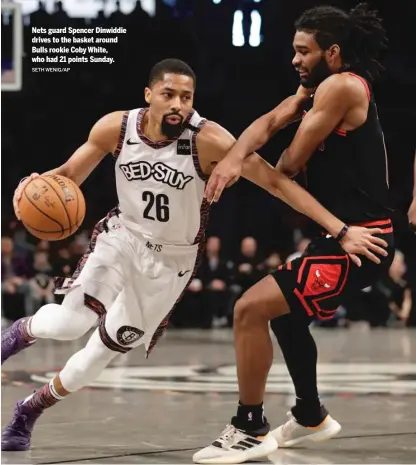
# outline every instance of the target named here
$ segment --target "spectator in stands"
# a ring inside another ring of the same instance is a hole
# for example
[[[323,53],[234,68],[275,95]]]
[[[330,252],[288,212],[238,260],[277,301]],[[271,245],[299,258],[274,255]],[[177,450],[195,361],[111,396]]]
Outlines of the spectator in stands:
[[[301,238],[297,244],[296,245],[296,251],[287,257],[286,262],[287,263],[299,257],[304,253],[308,246],[310,242],[310,238]]]
[[[377,295],[378,299],[376,303],[370,310],[370,315],[387,314],[389,319],[392,317],[405,322],[408,318],[412,304],[411,294],[406,277],[407,271],[403,253],[398,250],[396,250],[394,259],[389,271],[389,275],[382,278],[374,287],[373,293]],[[373,327],[374,317],[370,321]],[[385,311],[379,311],[385,308]]]
[[[252,237],[245,237],[241,243],[240,255],[237,260],[235,275],[235,283],[239,288],[239,293],[240,295],[246,291],[250,287],[260,280],[262,276],[261,269],[261,261],[258,252],[257,240]]]
[[[50,242],[49,242],[46,240],[41,240],[37,243],[36,247],[36,251],[49,252],[50,250]]]
[[[33,268],[34,272],[29,282],[31,290],[32,302],[32,307],[30,313],[33,314],[42,306],[49,303],[54,303],[54,287],[52,275],[52,267],[49,261],[48,253],[43,251],[37,251],[34,256],[34,261]]]
[[[221,240],[217,237],[213,236],[207,239],[206,248],[206,254],[201,265],[200,272],[205,290],[205,296],[207,303],[207,311],[211,313],[211,319],[215,327],[227,326],[227,317],[228,303],[230,299],[229,287],[233,266],[232,262],[224,260],[220,255],[221,247]]]
[[[30,274],[30,267],[24,259],[14,255],[14,245],[12,237],[2,236],[1,241],[1,251],[2,255],[1,264],[2,300],[2,319],[14,321],[31,312],[31,301],[30,288],[27,283],[26,279]]]
[[[406,267],[403,252],[396,250],[394,259],[387,275],[382,277],[375,285],[364,289],[355,296],[351,297],[346,304],[347,312],[347,318],[352,321],[356,321],[361,320],[368,321],[371,327],[386,327],[395,321],[406,321],[409,315],[411,306],[411,293],[406,278]]]
[[[58,257],[54,260],[53,265],[53,275],[61,277],[70,277],[73,273],[75,271],[76,265],[72,259],[70,254],[68,248],[64,247],[60,247],[58,251]]]
[[[280,255],[276,252],[274,252],[267,257],[262,268],[263,274],[265,276],[271,273],[277,269],[282,263],[282,261]]]

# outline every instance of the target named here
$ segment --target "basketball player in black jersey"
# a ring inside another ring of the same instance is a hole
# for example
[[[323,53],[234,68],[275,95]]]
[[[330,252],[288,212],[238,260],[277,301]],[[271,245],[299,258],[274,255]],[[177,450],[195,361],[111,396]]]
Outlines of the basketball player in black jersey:
[[[380,66],[376,59],[386,40],[385,33],[378,15],[362,3],[348,13],[330,6],[322,6],[306,11],[296,22],[293,65],[299,73],[301,85],[312,93],[302,112],[303,119],[291,144],[281,156],[276,168],[291,176],[303,171],[307,190],[335,215],[348,225],[362,225],[381,228],[387,245],[388,256],[379,256],[381,264],[376,264],[366,256],[358,267],[342,249],[336,239],[321,231],[301,257],[281,267],[248,290],[235,305],[234,324],[240,403],[231,423],[214,443],[194,455],[194,461],[200,463],[242,463],[253,448],[264,449],[264,438],[270,428],[263,414],[263,401],[266,379],[274,356],[268,329],[269,320],[281,348],[295,387],[296,401],[285,424],[270,433],[280,446],[288,447],[307,441],[322,441],[337,434],[341,428],[319,401],[316,372],[317,348],[308,327],[313,318],[331,319],[346,296],[373,284],[388,270],[394,255],[393,231],[388,204],[387,162],[383,135],[370,82],[377,76]],[[209,201],[217,201],[224,187],[235,181],[240,176],[242,160],[262,146],[276,133],[275,114],[278,108],[261,117],[246,129],[225,159],[218,164],[211,177],[205,194]]]

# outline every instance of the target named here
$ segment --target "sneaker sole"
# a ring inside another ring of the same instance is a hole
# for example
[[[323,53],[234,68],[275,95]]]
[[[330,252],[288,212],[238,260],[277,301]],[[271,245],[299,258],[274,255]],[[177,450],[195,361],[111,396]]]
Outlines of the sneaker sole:
[[[262,444],[246,451],[240,451],[233,454],[229,454],[221,456],[208,458],[197,459],[193,459],[194,463],[205,464],[239,464],[250,460],[259,458],[264,457],[270,454],[278,449],[278,445],[275,439],[271,436],[265,440],[264,440]]]
[[[17,452],[24,451],[28,451],[30,448],[30,444],[26,445],[16,444],[8,443],[4,444],[2,443],[1,447],[1,451]]]
[[[334,420],[334,423],[329,427],[315,433],[311,433],[311,434],[294,439],[283,443],[279,443],[279,448],[288,448],[299,444],[303,442],[323,442],[330,439],[335,436],[340,432],[342,428],[340,424]],[[274,433],[280,428],[278,428],[270,432],[275,439],[278,443],[278,440]]]

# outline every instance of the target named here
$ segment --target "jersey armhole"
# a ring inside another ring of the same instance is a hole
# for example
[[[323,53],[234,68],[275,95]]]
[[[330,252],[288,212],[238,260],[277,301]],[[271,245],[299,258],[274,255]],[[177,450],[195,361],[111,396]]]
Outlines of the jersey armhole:
[[[354,73],[350,72],[348,72],[348,74],[359,79],[365,87],[368,99],[369,102],[371,99],[371,94],[368,83],[367,82],[364,78]]]
[[[113,154],[113,159],[116,160],[119,156],[123,146],[126,133],[128,118],[130,111],[126,111],[123,116],[122,121],[118,143],[116,149]]]
[[[205,182],[208,180],[209,176],[204,173],[201,168],[199,160],[197,147],[196,140],[198,134],[202,128],[203,128],[207,121],[208,120],[204,119],[199,122],[197,126],[197,130],[193,132],[191,137],[192,141],[192,154],[194,166],[197,173],[201,180]]]

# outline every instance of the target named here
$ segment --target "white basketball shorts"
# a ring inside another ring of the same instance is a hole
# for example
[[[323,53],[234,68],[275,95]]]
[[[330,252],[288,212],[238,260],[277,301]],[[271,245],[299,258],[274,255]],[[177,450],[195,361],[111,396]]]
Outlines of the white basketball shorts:
[[[198,244],[189,246],[179,246],[163,245],[145,238],[137,233],[133,233],[122,224],[115,214],[98,223],[91,240],[89,249],[81,261],[73,279],[66,279],[55,292],[59,294],[80,288],[84,294],[84,301],[86,306],[97,313],[100,318],[99,330],[101,338],[106,345],[113,350],[124,353],[144,343],[148,353],[164,331],[171,311],[190,282],[195,269],[198,252]]]

